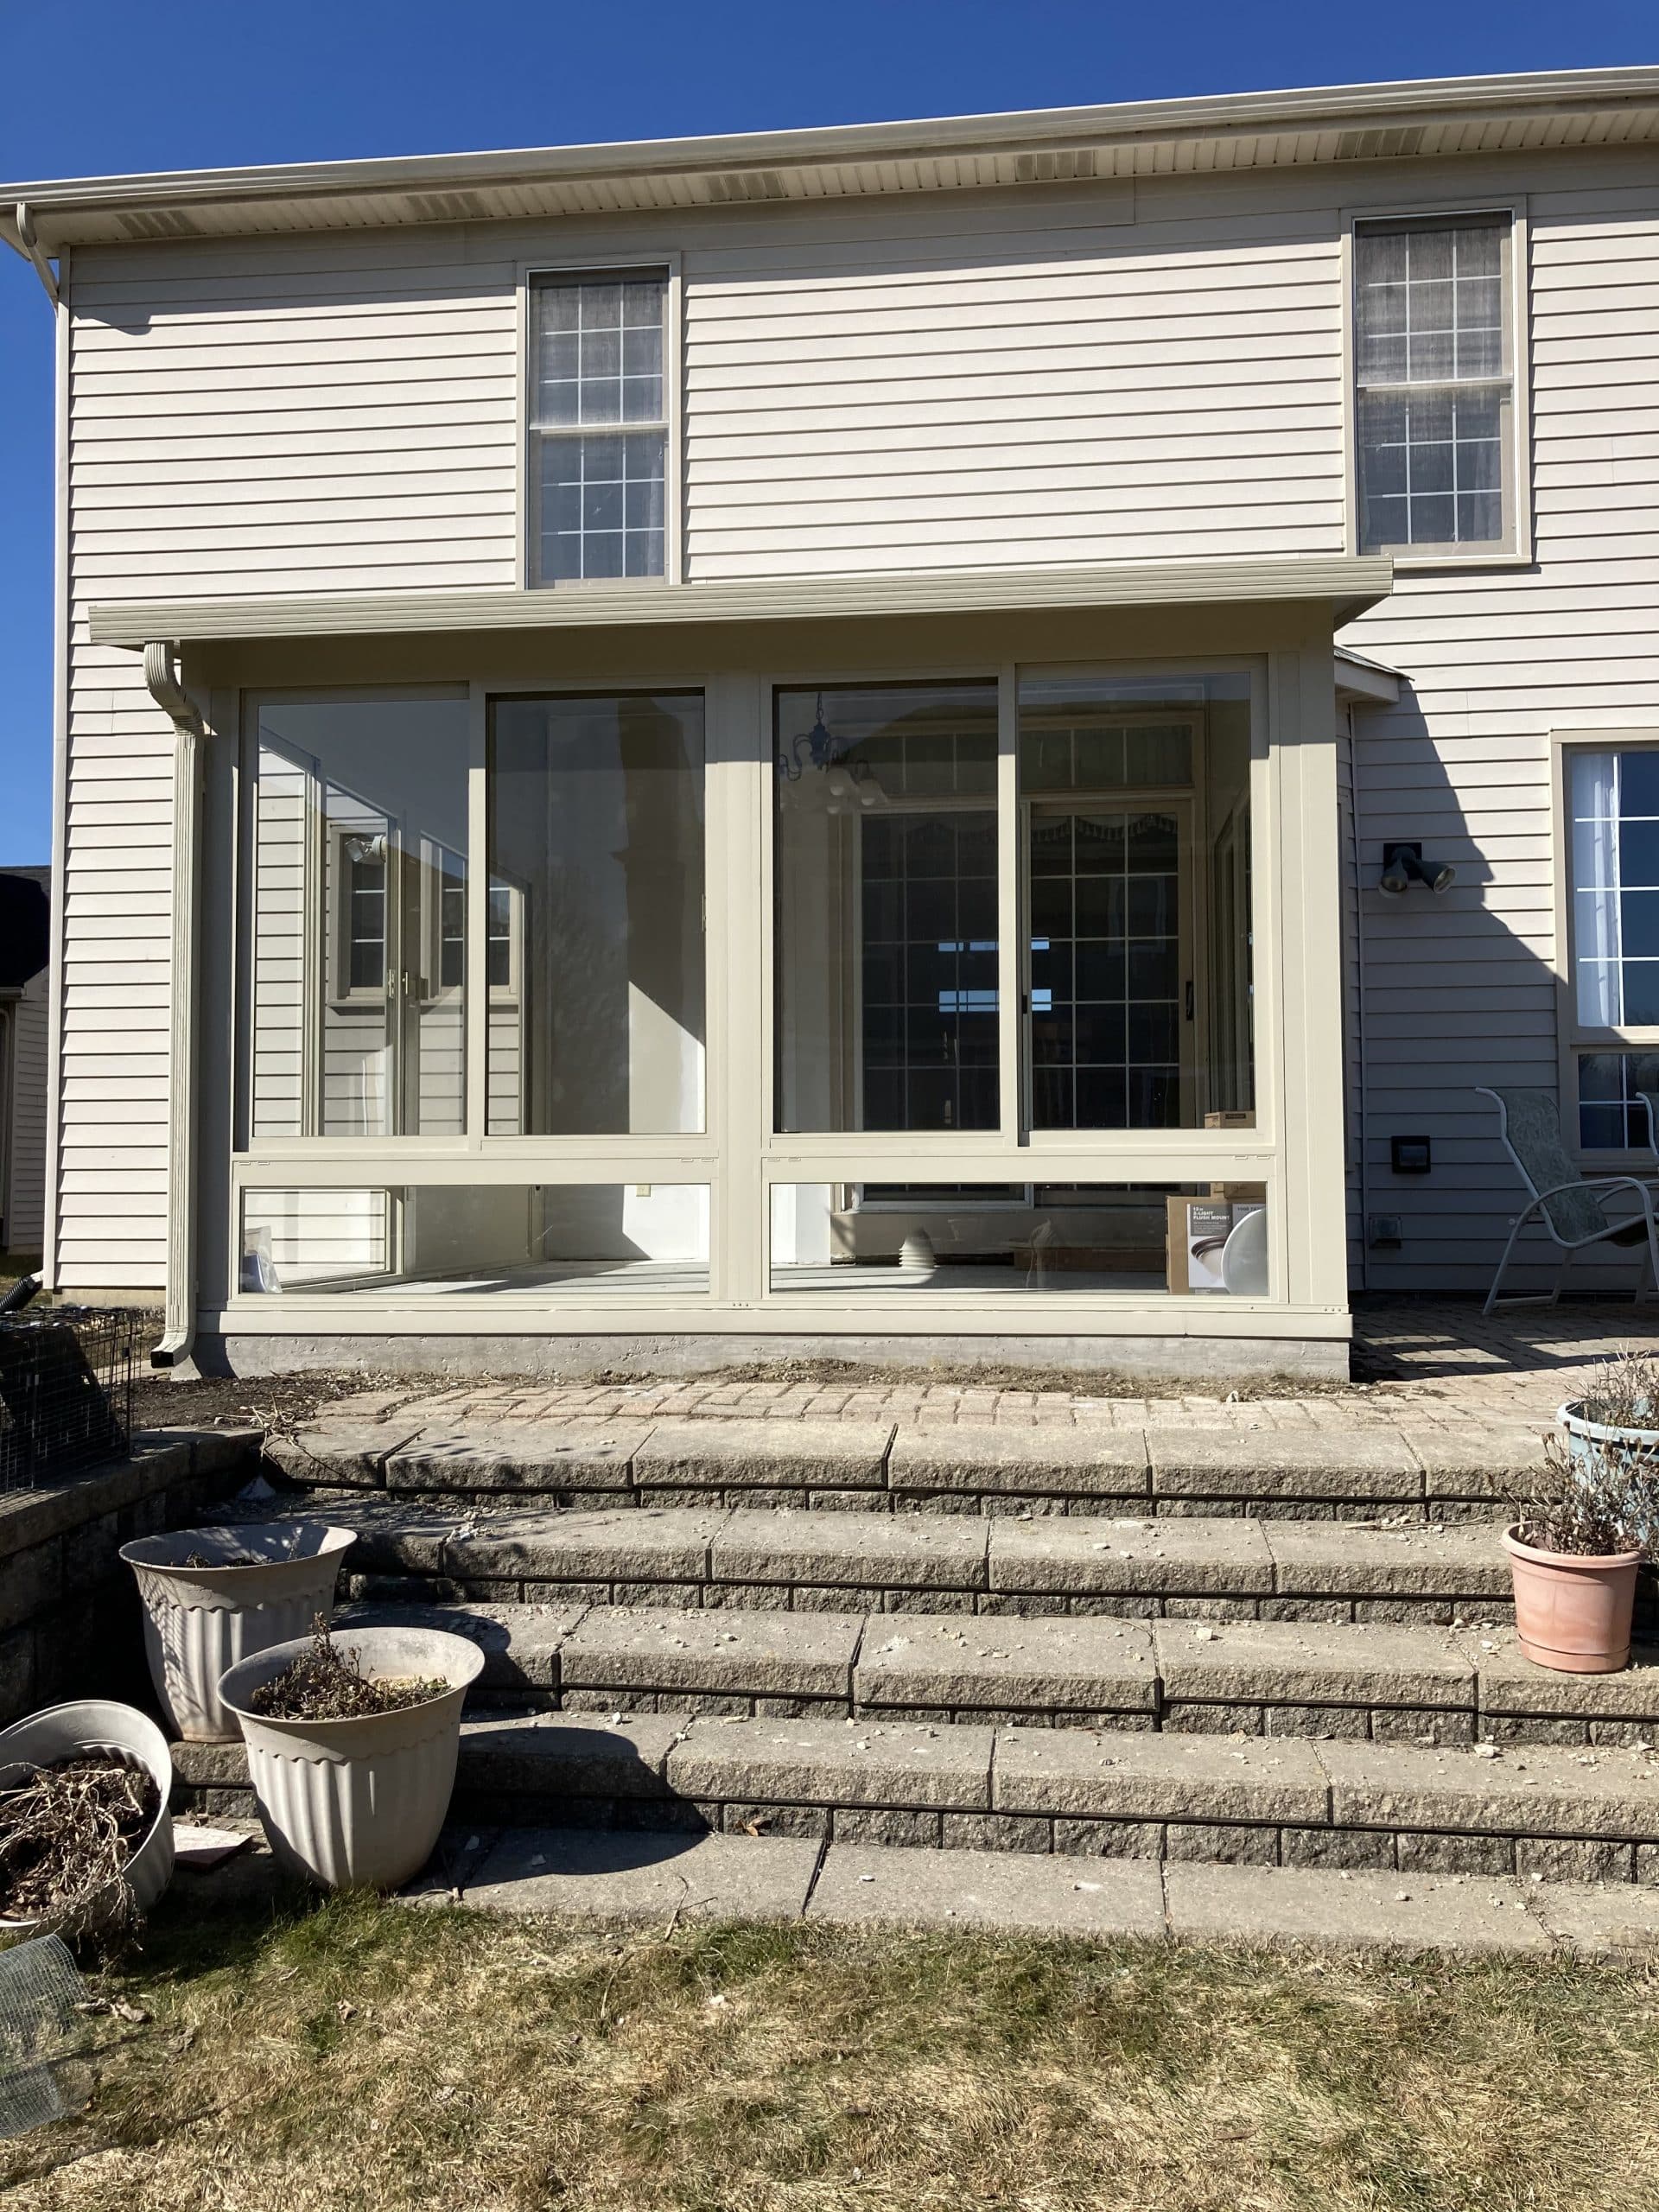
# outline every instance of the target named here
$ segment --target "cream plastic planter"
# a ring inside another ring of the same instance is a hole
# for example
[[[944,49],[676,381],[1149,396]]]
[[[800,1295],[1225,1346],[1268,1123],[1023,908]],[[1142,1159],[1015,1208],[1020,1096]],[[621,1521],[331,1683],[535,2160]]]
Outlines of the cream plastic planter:
[[[105,1756],[146,1770],[159,1792],[158,1809],[148,1832],[128,1860],[119,1880],[85,1901],[67,1932],[76,1936],[93,1933],[123,1918],[121,1891],[125,1888],[137,1913],[148,1913],[166,1890],[174,1869],[174,1839],[169,1802],[174,1772],[168,1741],[154,1721],[133,1707],[106,1700],[79,1700],[47,1708],[0,1732],[0,1785],[10,1780],[19,1766],[47,1767],[82,1756]],[[0,1935],[25,1937],[44,1927],[40,1920],[0,1919]]]
[[[124,1546],[119,1555],[135,1570],[145,1610],[145,1640],[152,1680],[164,1714],[176,1734],[193,1741],[235,1741],[238,1732],[236,1719],[221,1705],[217,1687],[222,1674],[246,1657],[309,1632],[317,1614],[331,1619],[340,1561],[355,1539],[351,1529],[308,1522],[273,1522],[242,1528],[213,1526],[143,1538]],[[257,1554],[258,1565],[185,1566],[186,1559],[230,1560],[238,1553]]]
[[[1570,1461],[1576,1466],[1591,1458],[1597,1447],[1616,1452],[1627,1457],[1659,1455],[1659,1429],[1634,1427],[1617,1427],[1590,1421],[1583,1413],[1584,1400],[1567,1402],[1558,1408],[1557,1422],[1566,1435]]]
[[[221,1701],[240,1721],[258,1811],[276,1856],[288,1868],[329,1888],[398,1886],[421,1870],[436,1842],[453,1792],[464,1694],[486,1663],[482,1649],[465,1638],[440,1630],[386,1627],[336,1631],[333,1642],[371,1677],[440,1678],[450,1686],[443,1694],[414,1707],[358,1719],[296,1721],[264,1717],[249,1710],[249,1697],[305,1650],[309,1639],[299,1638],[248,1658],[227,1672],[219,1687]]]

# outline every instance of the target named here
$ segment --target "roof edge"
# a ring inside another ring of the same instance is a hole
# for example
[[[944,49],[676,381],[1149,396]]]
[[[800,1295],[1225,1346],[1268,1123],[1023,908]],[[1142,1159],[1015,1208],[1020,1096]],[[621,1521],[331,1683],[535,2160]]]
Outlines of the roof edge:
[[[0,233],[15,239],[14,207],[23,200],[38,221],[99,212],[495,184],[541,183],[736,168],[758,164],[782,167],[1152,139],[1234,136],[1263,130],[1471,119],[1659,101],[1659,66],[1623,67],[1229,93],[1090,106],[536,149],[436,154],[30,181],[0,186]]]
[[[1389,595],[1394,565],[1388,556],[1334,556],[1095,565],[1088,568],[944,571],[570,588],[369,593],[205,601],[104,602],[90,609],[92,642],[137,651],[156,640],[177,645],[240,640],[572,628],[603,628],[867,619],[995,611],[1298,601],[1329,604],[1338,624]]]

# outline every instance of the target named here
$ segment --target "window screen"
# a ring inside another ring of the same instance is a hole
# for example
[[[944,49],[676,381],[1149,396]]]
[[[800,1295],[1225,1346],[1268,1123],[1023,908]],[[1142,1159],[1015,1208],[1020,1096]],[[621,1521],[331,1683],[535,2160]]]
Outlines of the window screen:
[[[664,357],[667,278],[659,273],[538,278],[534,284],[531,450],[533,572],[541,583],[664,575],[667,422]]]
[[[1574,985],[1578,1022],[1581,1030],[1659,1027],[1659,747],[1620,751],[1573,751],[1569,758]]]
[[[1513,498],[1507,461],[1512,392],[1506,281],[1510,227],[1507,215],[1404,224],[1358,225],[1354,232],[1357,445],[1362,545],[1368,550],[1387,548],[1501,549],[1510,543]]]

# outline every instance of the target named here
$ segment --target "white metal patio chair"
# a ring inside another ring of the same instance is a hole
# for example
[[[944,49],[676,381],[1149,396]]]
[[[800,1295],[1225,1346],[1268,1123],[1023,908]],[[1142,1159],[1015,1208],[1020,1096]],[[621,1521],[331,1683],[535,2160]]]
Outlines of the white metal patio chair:
[[[1492,1099],[1498,1109],[1500,1140],[1529,1191],[1529,1205],[1515,1220],[1482,1313],[1488,1317],[1498,1308],[1556,1305],[1574,1254],[1604,1242],[1626,1248],[1644,1247],[1644,1265],[1635,1291],[1637,1303],[1644,1301],[1649,1278],[1659,1290],[1659,1236],[1651,1185],[1631,1174],[1586,1178],[1569,1159],[1563,1146],[1557,1102],[1553,1094],[1541,1089],[1476,1086],[1478,1092]],[[1500,1298],[1500,1287],[1517,1240],[1534,1216],[1562,1253],[1556,1281],[1550,1294]],[[1609,1219],[1602,1198],[1618,1189],[1633,1194],[1639,1211],[1618,1220]]]

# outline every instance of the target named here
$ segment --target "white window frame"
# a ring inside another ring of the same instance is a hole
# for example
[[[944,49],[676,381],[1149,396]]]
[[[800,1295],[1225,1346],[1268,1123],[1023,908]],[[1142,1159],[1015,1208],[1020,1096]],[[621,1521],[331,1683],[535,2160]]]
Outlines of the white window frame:
[[[1559,1092],[1563,1143],[1571,1156],[1611,1173],[1628,1167],[1653,1171],[1653,1156],[1647,1147],[1584,1147],[1580,1137],[1580,1060],[1587,1053],[1659,1053],[1659,1024],[1600,1027],[1580,1023],[1578,1012],[1572,817],[1568,786],[1573,754],[1588,752],[1659,751],[1659,723],[1647,726],[1626,725],[1601,730],[1567,729],[1550,732],[1552,794]]]
[[[326,995],[330,1004],[342,1007],[378,1004],[396,996],[394,983],[404,955],[397,904],[400,886],[402,855],[397,824],[391,822],[378,833],[382,844],[381,865],[383,869],[381,947],[382,979],[378,985],[357,984],[351,978],[352,953],[357,941],[353,931],[354,899],[353,872],[358,863],[346,849],[348,843],[368,834],[345,823],[324,820],[321,834],[334,880],[325,924],[327,944]]]
[[[1358,403],[1355,231],[1365,226],[1508,216],[1510,226],[1506,308],[1510,369],[1510,421],[1501,478],[1510,508],[1506,543],[1502,548],[1414,550],[1408,546],[1377,549],[1391,555],[1397,573],[1530,567],[1534,562],[1530,381],[1530,245],[1528,199],[1499,196],[1405,204],[1391,201],[1341,210],[1342,363],[1345,523],[1344,548],[1353,556],[1361,551],[1362,523],[1358,465]]]
[[[515,522],[518,586],[525,590],[597,592],[684,582],[683,399],[683,275],[680,254],[667,251],[655,253],[574,253],[554,259],[520,262],[516,270],[518,385],[516,411]],[[537,573],[538,498],[532,474],[531,417],[534,385],[534,293],[537,283],[565,277],[579,279],[609,274],[660,276],[664,282],[664,571],[661,576],[543,580]]]

